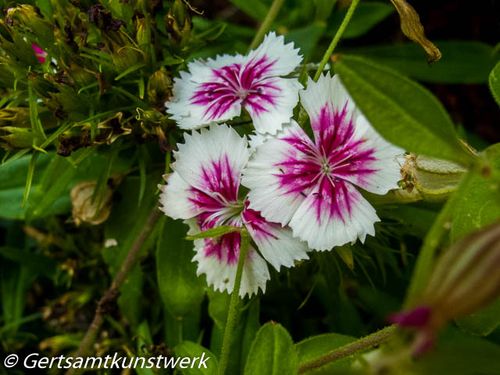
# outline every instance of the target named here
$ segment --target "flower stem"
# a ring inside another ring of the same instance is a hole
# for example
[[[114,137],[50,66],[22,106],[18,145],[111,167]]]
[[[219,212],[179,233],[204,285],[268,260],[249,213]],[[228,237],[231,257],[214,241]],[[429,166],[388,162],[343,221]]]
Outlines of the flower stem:
[[[307,362],[300,366],[299,371],[299,375],[319,368],[337,360],[350,356],[357,353],[374,347],[384,342],[391,337],[398,327],[391,325],[353,342],[333,350],[325,355]]]
[[[352,1],[344,18],[336,33],[324,55],[319,65],[314,77],[314,81],[318,80],[328,61],[333,52],[341,38],[351,19],[358,4],[361,0],[352,0]]]
[[[233,339],[233,333],[238,319],[240,302],[239,293],[240,289],[244,263],[248,252],[250,239],[246,230],[241,230],[241,242],[240,251],[237,268],[233,290],[231,295],[227,318],[223,338],[221,353],[219,362],[218,375],[225,375],[229,360],[230,350]]]
[[[256,48],[262,41],[266,33],[270,28],[274,20],[278,14],[285,0],[274,0],[265,18],[261,24],[250,45],[249,50]]]

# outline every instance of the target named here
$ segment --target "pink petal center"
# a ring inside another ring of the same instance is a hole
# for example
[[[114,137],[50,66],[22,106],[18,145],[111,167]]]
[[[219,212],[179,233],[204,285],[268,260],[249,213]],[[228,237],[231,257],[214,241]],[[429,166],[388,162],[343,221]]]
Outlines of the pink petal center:
[[[269,110],[269,107],[275,105],[276,99],[280,92],[280,90],[276,84],[276,79],[269,75],[270,70],[275,62],[270,60],[264,56],[250,61],[245,64],[233,64],[212,70],[212,80],[201,84],[194,93],[191,99],[191,103],[205,107],[204,112],[205,117],[210,120],[215,120],[225,115],[234,105],[238,103],[249,106],[256,113]]]

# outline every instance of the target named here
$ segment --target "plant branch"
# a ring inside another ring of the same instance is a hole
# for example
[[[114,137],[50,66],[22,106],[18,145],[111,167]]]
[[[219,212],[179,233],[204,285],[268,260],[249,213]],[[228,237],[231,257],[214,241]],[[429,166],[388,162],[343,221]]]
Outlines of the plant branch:
[[[266,33],[270,28],[274,20],[278,14],[285,0],[274,0],[265,18],[261,24],[250,45],[249,50],[256,48],[262,41]]]
[[[97,307],[93,320],[88,328],[86,333],[78,349],[74,355],[76,357],[84,357],[91,351],[91,347],[95,342],[98,334],[104,322],[105,317],[109,311],[111,306],[116,300],[119,294],[119,289],[126,280],[130,272],[140,259],[140,253],[144,244],[151,234],[157,222],[161,215],[159,210],[155,207],[147,219],[141,231],[131,247],[119,270],[115,276],[110,287],[104,294],[99,301]],[[71,375],[78,372],[73,369],[69,369],[65,375]]]
[[[324,55],[319,65],[314,77],[314,81],[318,80],[328,61],[346,29],[349,23],[360,0],[352,0],[352,1],[344,18],[336,33]]]
[[[239,293],[240,289],[244,263],[247,255],[250,243],[248,232],[241,230],[241,242],[240,251],[237,268],[233,290],[231,295],[226,324],[224,331],[223,339],[220,358],[218,372],[219,375],[225,375],[228,365],[231,346],[233,339],[232,335],[238,319],[240,302]]]
[[[384,328],[378,331],[339,348],[335,349],[323,356],[305,363],[299,368],[299,375],[319,368],[337,360],[353,355],[359,352],[367,350],[381,344],[390,338],[397,328],[397,327],[393,325]]]

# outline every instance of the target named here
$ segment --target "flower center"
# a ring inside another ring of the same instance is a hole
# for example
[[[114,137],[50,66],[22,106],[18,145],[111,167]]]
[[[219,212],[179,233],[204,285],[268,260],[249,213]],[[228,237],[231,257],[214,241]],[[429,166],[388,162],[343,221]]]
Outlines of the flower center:
[[[331,173],[332,171],[332,169],[329,162],[326,158],[323,157],[320,162],[321,170],[322,173],[326,175]]]

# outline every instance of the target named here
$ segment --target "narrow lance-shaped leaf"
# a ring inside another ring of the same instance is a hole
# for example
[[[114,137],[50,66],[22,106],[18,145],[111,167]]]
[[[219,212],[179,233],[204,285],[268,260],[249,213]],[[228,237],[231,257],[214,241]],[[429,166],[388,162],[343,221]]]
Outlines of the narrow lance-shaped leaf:
[[[375,128],[385,139],[410,151],[415,153],[453,161],[466,165],[471,163],[473,157],[461,144],[457,136],[451,119],[437,99],[425,88],[394,71],[362,58],[344,55],[335,66],[336,71],[357,105]]]

